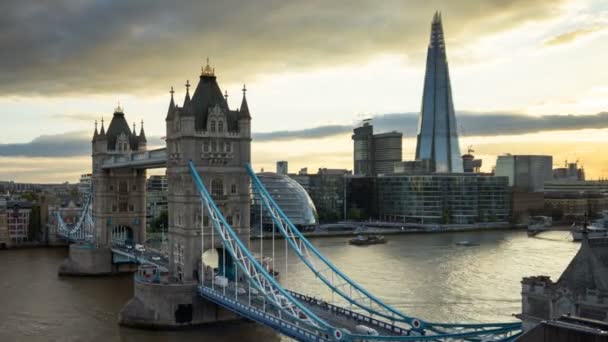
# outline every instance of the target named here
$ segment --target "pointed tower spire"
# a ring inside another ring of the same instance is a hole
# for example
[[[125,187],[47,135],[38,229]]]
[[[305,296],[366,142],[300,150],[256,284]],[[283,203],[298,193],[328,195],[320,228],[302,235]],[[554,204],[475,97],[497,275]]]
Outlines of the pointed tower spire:
[[[97,120],[95,120],[94,125],[94,137],[97,137],[99,135],[98,130],[98,124]]]
[[[136,124],[137,123],[133,122],[133,126],[132,133],[134,135],[136,135]]]
[[[191,100],[189,92],[190,85],[189,80],[187,80],[185,85],[186,89],[186,93],[183,105],[183,108],[186,108],[187,105],[189,105]]]
[[[173,118],[173,113],[175,109],[174,94],[174,89],[172,85],[171,88],[170,92],[171,96],[170,103],[168,109],[166,120],[172,120]]]
[[[247,90],[245,83],[243,86],[242,92],[243,90],[243,96],[241,104],[240,109],[239,119],[251,119],[251,118],[246,98],[246,94]]]
[[[139,136],[138,138],[140,142],[145,142],[147,140],[145,135],[144,128],[144,121],[142,118],[141,123]]]
[[[102,116],[101,121],[101,125],[100,138],[105,136],[106,132],[105,134],[104,120]]]

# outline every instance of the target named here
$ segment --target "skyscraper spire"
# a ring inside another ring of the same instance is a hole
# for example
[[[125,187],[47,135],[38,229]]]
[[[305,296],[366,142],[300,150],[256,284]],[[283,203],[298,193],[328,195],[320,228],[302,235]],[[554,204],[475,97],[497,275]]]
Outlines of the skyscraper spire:
[[[448,67],[442,23],[441,12],[436,12],[433,18],[429,43],[427,53],[426,69],[421,113],[419,119],[419,128],[417,137],[416,160],[432,160],[436,172],[448,173],[455,172],[463,172],[462,162],[457,133],[457,128]]]

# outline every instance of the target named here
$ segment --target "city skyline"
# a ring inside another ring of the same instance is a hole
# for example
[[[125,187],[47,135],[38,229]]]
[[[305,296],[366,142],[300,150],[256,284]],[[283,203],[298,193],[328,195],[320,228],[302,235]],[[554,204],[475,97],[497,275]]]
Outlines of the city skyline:
[[[119,99],[130,120],[144,120],[150,147],[161,144],[169,86],[175,86],[177,99],[185,96],[185,80],[192,80],[208,55],[228,93],[230,106],[238,108],[241,85],[247,83],[249,104],[254,114],[252,156],[255,168],[271,169],[276,160],[289,159],[291,168],[352,167],[351,126],[364,117],[377,116],[375,122],[398,122],[404,126],[391,128],[404,132],[404,159],[413,159],[415,144],[411,118],[419,113],[424,77],[424,57],[430,19],[435,10],[442,10],[450,53],[451,74],[462,149],[471,144],[483,161],[487,172],[501,153],[553,154],[555,163],[561,165],[564,159],[583,160],[589,179],[608,176],[607,159],[598,154],[606,140],[608,121],[603,113],[608,107],[608,76],[601,64],[608,56],[602,45],[607,36],[608,6],[597,1],[526,2],[512,1],[505,6],[459,1],[441,4],[408,3],[404,8],[393,2],[380,9],[367,4],[357,11],[333,4],[320,14],[312,4],[262,4],[264,22],[280,28],[275,30],[255,22],[256,38],[228,26],[248,16],[249,6],[229,13],[218,6],[202,5],[206,15],[215,15],[226,20],[212,23],[216,28],[201,36],[202,28],[189,17],[179,24],[158,4],[138,13],[132,4],[116,9],[66,3],[51,10],[67,15],[64,23],[53,22],[54,15],[38,21],[48,8],[43,5],[29,6],[6,3],[3,15],[14,28],[2,40],[8,51],[20,51],[20,59],[6,52],[8,60],[0,73],[13,82],[4,82],[0,109],[11,121],[0,128],[0,179],[48,182],[73,181],[90,169],[89,151],[94,119],[109,119]],[[154,54],[144,43],[154,42],[167,50],[183,50],[186,46],[172,42],[181,34],[185,40],[197,38],[202,43],[194,50],[176,54]],[[98,21],[86,22],[94,14],[106,19],[113,29],[105,35],[92,32]],[[493,130],[486,136],[475,122],[480,118]],[[315,32],[325,32],[332,45],[314,39]],[[331,18],[348,16],[350,20],[331,25]],[[237,48],[230,45],[235,38],[247,43]],[[149,18],[164,18],[157,26],[148,23]],[[27,17],[36,24],[26,29]],[[353,30],[363,23],[369,30]],[[164,24],[175,29],[161,31]]]

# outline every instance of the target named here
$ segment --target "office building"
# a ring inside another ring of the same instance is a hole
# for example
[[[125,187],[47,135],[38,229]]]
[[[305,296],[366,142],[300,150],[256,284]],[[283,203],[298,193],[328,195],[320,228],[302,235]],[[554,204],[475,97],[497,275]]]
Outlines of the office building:
[[[552,168],[552,156],[542,155],[515,155],[507,154],[498,156],[496,164],[495,175],[508,177],[510,186],[516,191],[527,192],[543,191],[545,182],[551,181],[553,177]]]
[[[394,164],[402,161],[402,133],[396,131],[378,134],[373,134],[373,126],[368,119],[363,124],[363,125],[354,129],[352,137],[354,144],[354,175],[370,176],[381,174],[389,174],[394,172]]]
[[[33,240],[33,232],[30,228],[30,219],[32,212],[32,205],[26,202],[8,202],[6,211],[7,217],[7,226],[11,245],[19,245]]]
[[[276,173],[280,175],[288,175],[288,162],[286,161],[278,161],[276,164]]]
[[[433,174],[431,175],[387,175],[377,177],[378,198],[379,204],[379,217],[381,221],[427,224],[469,224],[481,222],[505,222],[509,220],[510,207],[510,194],[507,178],[481,175],[453,174]]]
[[[11,241],[8,229],[7,215],[6,206],[7,202],[4,198],[0,198],[0,248],[6,248],[11,245]]]
[[[553,179],[556,181],[585,181],[585,172],[583,167],[578,168],[578,161],[571,163],[565,160],[564,167],[558,168],[553,169]]]
[[[474,155],[472,153],[474,152],[470,147],[467,152],[467,154],[462,155],[463,168],[463,172],[468,173],[480,173],[482,164],[482,160],[480,159],[475,159]]]
[[[458,139],[457,126],[452,95],[441,14],[436,12],[432,22],[430,41],[428,47],[421,113],[419,119],[419,127],[417,137],[416,160],[432,160],[435,172],[442,173],[459,173],[463,172],[462,162]]]

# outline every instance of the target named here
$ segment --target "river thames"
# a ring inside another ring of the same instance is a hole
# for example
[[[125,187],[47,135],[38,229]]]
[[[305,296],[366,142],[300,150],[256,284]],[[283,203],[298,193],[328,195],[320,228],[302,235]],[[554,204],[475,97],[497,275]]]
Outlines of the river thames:
[[[548,232],[531,239],[522,231],[491,232],[429,234],[389,236],[388,244],[362,247],[348,245],[347,238],[328,238],[312,240],[322,253],[352,278],[388,303],[408,314],[428,321],[459,322],[481,322],[514,321],[513,315],[520,312],[521,277],[535,275],[550,275],[555,281],[579,248],[579,244],[571,242],[567,232]],[[48,249],[0,250],[0,341],[277,341],[285,340],[269,329],[245,322],[227,323],[184,331],[161,332],[139,330],[121,327],[117,323],[117,316],[123,305],[131,298],[133,282],[130,275],[101,278],[57,277],[57,268],[67,253],[67,248]],[[275,248],[275,266],[281,273],[281,282],[294,291],[319,296],[324,295],[319,284],[305,268],[295,263],[295,255],[287,254],[287,265],[289,272],[285,273],[285,257],[284,241],[277,241]],[[264,240],[263,245],[264,256],[272,256],[271,240]],[[478,246],[459,246],[455,243],[464,240],[475,242]],[[251,250],[260,251],[260,241],[251,241]]]

